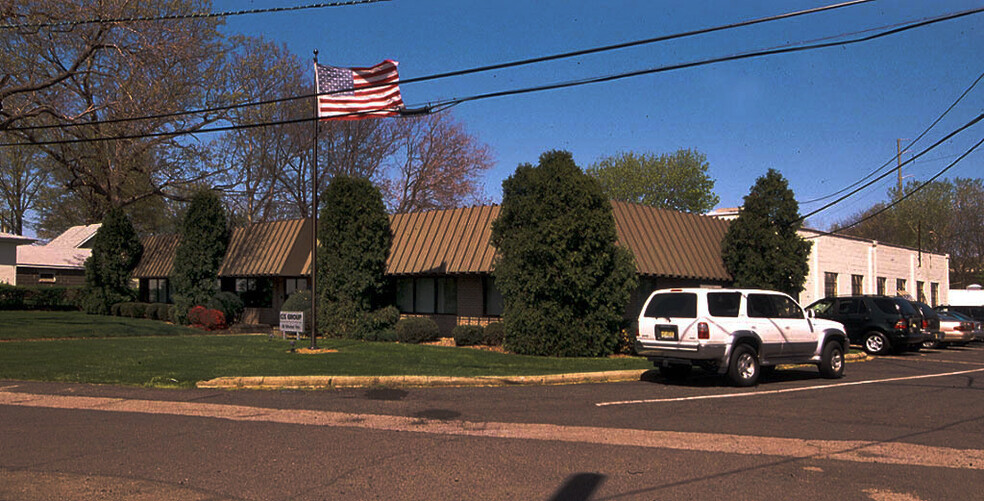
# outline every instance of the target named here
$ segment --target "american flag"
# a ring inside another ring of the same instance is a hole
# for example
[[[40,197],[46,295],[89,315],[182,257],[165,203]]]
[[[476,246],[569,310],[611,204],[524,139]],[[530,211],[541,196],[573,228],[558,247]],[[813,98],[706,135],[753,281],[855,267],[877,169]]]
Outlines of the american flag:
[[[318,94],[318,117],[325,120],[356,120],[373,117],[397,115],[404,106],[398,86],[397,61],[386,60],[370,68],[339,68],[315,63],[316,83]]]

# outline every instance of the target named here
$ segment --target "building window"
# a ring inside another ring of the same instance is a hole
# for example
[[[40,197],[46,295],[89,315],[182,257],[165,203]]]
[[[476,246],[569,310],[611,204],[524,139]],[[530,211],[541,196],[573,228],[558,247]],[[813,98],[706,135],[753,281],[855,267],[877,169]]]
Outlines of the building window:
[[[887,286],[887,279],[884,277],[877,277],[877,295],[885,295]]]
[[[245,307],[258,308],[271,308],[273,304],[273,284],[271,278],[255,277],[241,277],[237,278],[221,278],[221,290],[236,293],[242,300]]]
[[[147,301],[153,303],[171,303],[171,297],[169,285],[169,280],[165,278],[160,278],[158,279],[148,279],[147,284]]]
[[[916,288],[916,295],[917,301],[926,303],[926,298],[924,288],[924,281],[917,281]]]
[[[939,305],[939,283],[932,283],[931,281],[930,288],[930,292],[931,306],[935,307]]]
[[[907,294],[907,288],[906,279],[901,279],[901,278],[896,280],[896,295],[902,295]]]
[[[486,316],[501,316],[503,311],[503,298],[500,291],[496,288],[493,277],[485,276],[483,279],[483,314]]]
[[[284,281],[284,289],[285,297],[288,297],[296,291],[299,290],[308,290],[308,278],[286,278]]]
[[[851,278],[852,295],[861,295],[864,293],[863,288],[863,275],[852,275]]]
[[[53,272],[40,272],[38,278],[38,283],[56,283],[56,274]]]
[[[457,314],[457,280],[452,277],[420,277],[418,278],[401,278],[397,280],[397,307],[403,313],[430,314]]]
[[[825,297],[836,297],[838,289],[837,286],[837,273],[829,272],[824,272],[824,291]]]

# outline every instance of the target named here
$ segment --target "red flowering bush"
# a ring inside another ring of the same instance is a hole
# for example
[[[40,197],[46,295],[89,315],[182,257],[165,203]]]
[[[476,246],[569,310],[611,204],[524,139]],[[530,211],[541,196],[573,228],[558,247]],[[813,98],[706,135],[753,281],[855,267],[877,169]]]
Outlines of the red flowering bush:
[[[222,311],[214,309],[209,309],[199,305],[189,310],[188,315],[188,319],[192,326],[202,328],[209,331],[223,329],[227,328],[225,316]]]

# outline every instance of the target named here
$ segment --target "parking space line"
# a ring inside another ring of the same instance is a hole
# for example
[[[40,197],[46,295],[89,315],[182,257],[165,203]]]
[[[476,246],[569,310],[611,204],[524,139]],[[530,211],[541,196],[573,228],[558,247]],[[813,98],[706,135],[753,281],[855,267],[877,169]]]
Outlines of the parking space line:
[[[754,391],[748,392],[709,395],[656,399],[649,399],[603,402],[596,403],[595,406],[602,407],[607,406],[658,403],[683,402],[690,401],[747,397],[788,393],[827,389],[832,388],[912,380],[952,376],[978,372],[984,372],[984,368],[942,373],[900,377],[821,385],[805,387],[789,388],[777,390]]]

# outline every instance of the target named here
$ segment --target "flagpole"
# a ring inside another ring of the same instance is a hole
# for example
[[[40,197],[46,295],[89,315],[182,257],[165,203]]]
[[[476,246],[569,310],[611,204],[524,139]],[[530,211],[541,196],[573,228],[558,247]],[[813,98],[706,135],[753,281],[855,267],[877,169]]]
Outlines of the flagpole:
[[[317,255],[318,241],[317,237],[318,229],[318,153],[319,131],[319,107],[318,98],[316,97],[316,105],[314,125],[314,142],[312,168],[312,228],[311,232],[312,242],[310,272],[311,270],[311,349],[317,349],[316,339],[317,334]],[[315,75],[315,92],[318,93],[318,75],[317,71],[318,57],[318,50],[314,49]]]

